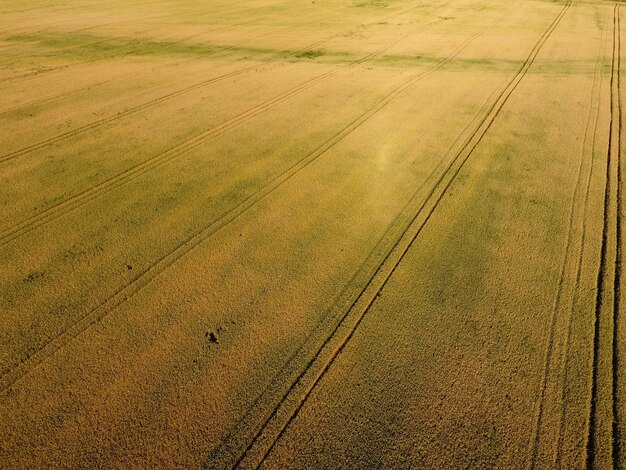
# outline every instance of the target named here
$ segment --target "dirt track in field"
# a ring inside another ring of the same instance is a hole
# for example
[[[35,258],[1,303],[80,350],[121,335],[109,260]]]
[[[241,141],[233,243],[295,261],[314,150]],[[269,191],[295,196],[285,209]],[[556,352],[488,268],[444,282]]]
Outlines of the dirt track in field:
[[[621,6],[608,1],[476,0],[413,2],[402,0],[196,2],[28,0],[0,5],[0,313],[0,467],[289,468],[626,468],[626,334],[623,265],[626,170],[622,158]]]

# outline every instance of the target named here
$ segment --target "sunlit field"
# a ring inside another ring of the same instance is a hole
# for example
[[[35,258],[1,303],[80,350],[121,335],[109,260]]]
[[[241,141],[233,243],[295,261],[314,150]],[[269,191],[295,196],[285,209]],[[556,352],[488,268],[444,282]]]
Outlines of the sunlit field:
[[[621,5],[607,0],[240,0],[0,0],[0,468],[405,468],[428,469],[626,468],[626,274],[622,276],[626,212],[621,43]]]

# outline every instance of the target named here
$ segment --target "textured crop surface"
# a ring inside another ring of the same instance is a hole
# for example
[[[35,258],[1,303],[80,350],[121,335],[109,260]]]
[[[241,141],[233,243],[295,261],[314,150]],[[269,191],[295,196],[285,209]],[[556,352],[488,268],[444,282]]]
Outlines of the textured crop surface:
[[[626,208],[621,47],[625,9],[608,0],[19,0],[0,0],[0,468],[503,468],[626,469]]]

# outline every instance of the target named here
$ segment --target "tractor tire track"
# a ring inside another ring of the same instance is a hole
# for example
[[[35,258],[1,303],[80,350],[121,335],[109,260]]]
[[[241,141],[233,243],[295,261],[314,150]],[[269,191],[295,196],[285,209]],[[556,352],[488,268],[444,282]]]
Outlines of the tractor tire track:
[[[66,18],[63,19],[37,25],[32,25],[25,28],[23,27],[8,31],[0,31],[0,35],[10,36],[15,35],[22,34],[26,31],[37,29],[40,31],[54,25],[71,21]],[[70,31],[72,33],[99,28],[100,27],[129,22],[141,21],[145,18],[133,18],[115,22],[107,23],[103,23],[85,27]],[[154,6],[154,0],[147,1],[137,2],[129,4],[125,4],[125,8],[147,5]],[[212,11],[211,14],[230,15],[238,13],[238,8],[233,8],[222,11]],[[103,19],[109,19],[110,13],[105,14],[85,19],[88,21]],[[145,17],[150,20],[162,18],[166,18],[171,15],[171,12],[167,14]],[[31,9],[22,11],[8,12],[15,15],[34,10],[39,10],[42,8],[33,8]],[[290,4],[288,0],[284,2],[278,2],[275,6]],[[75,13],[75,8],[69,7],[71,13]],[[59,13],[58,9],[54,12]],[[87,7],[85,4],[83,8]]]
[[[619,289],[620,267],[618,263],[620,254],[619,244],[621,240],[619,232],[621,222],[619,213],[621,185],[619,171],[621,167],[621,130],[622,124],[620,94],[620,44],[621,40],[619,2],[614,7],[610,94],[610,124],[609,129],[604,198],[602,240],[596,286],[596,299],[593,329],[593,339],[591,385],[587,440],[586,466],[590,469],[601,466],[606,459],[610,458],[613,466],[617,465],[619,450],[616,433],[618,424],[617,407],[617,325],[619,301]],[[606,347],[610,347],[611,374],[610,375],[611,385],[608,398],[600,391],[601,375],[601,355],[606,355]],[[610,401],[611,426],[605,423],[599,410],[603,398]],[[607,335],[602,327],[607,321],[606,316],[610,317],[611,334]],[[609,456],[603,457],[603,453]]]
[[[622,250],[622,234],[623,228],[622,224],[623,202],[622,180],[623,170],[621,151],[623,121],[621,83],[621,36],[620,13],[620,4],[616,6],[617,18],[617,64],[616,79],[617,85],[618,133],[617,143],[618,147],[616,177],[617,181],[616,224],[616,255],[614,281],[613,344],[612,364],[613,422],[613,443],[612,454],[614,466],[619,468],[623,463],[621,426],[620,403],[623,396],[619,392],[620,379],[619,375],[620,367],[620,343],[619,328],[622,312],[621,308]]]
[[[395,45],[435,22],[420,26],[420,27],[401,37],[393,40],[382,48],[348,64],[321,74],[298,85],[211,128],[191,138],[164,151],[64,200],[60,201],[40,212],[3,230],[0,234],[0,248],[12,241],[109,192],[129,182],[151,170],[185,154],[203,144],[207,139],[217,136],[270,110],[301,94],[340,73],[362,64],[376,57]],[[207,81],[168,95],[159,101],[154,100],[140,107],[142,109],[183,94],[206,85]],[[242,73],[241,70],[212,79],[216,81]],[[103,119],[107,121],[117,118],[117,116]],[[134,112],[138,111],[137,107]]]
[[[150,68],[147,72],[129,72],[116,77],[95,83],[60,94],[22,104],[0,111],[0,116],[11,114],[31,108],[37,107],[50,102],[59,102],[88,90],[130,77],[134,80],[138,80],[142,77],[149,75],[162,68],[171,67],[169,63]],[[204,55],[203,59],[207,57],[230,51],[250,41],[256,41],[278,33],[274,32],[269,32],[237,43],[230,46],[222,47],[215,51]],[[314,43],[290,53],[287,57],[293,56],[331,40],[344,33],[344,32],[334,34]],[[226,74],[225,76],[220,76],[194,84],[192,87],[200,87],[212,83],[217,79],[222,79],[229,78],[233,75]],[[234,71],[238,74],[247,72],[260,66],[259,64]],[[194,39],[207,33],[200,33],[198,34],[184,38],[184,40]],[[273,59],[265,63],[269,64],[279,59]],[[196,58],[191,58],[189,62],[200,60]],[[0,163],[2,163],[4,157],[0,157]],[[222,29],[222,28],[211,32],[213,33]],[[6,158],[7,161],[12,158]]]
[[[60,65],[42,70],[31,71],[16,75],[0,79],[0,83],[10,82],[16,79],[36,76],[57,70],[87,63],[97,63],[103,60],[107,60],[109,57],[101,59],[89,59]],[[247,42],[257,40],[277,33],[270,32],[226,47],[216,46],[217,50],[203,55],[201,59],[194,57],[185,62],[193,62],[211,56],[229,51]],[[114,80],[119,80],[133,76],[137,79],[150,74],[157,70],[172,66],[170,62],[150,68],[147,72],[130,72],[119,76],[111,80],[107,80],[91,85],[94,87],[102,85]],[[265,17],[261,17],[227,26],[217,28],[208,32],[210,34],[254,23]],[[298,50],[288,55],[288,57],[323,43],[343,33],[341,32],[330,36],[306,47]],[[102,40],[76,46],[60,51],[62,52],[87,46],[91,46],[103,43],[116,38],[107,38]],[[206,31],[190,35],[179,39],[179,41],[188,41],[207,35]],[[154,31],[170,27],[171,29],[172,25],[165,25],[149,30]],[[36,106],[39,102],[34,102],[26,103],[22,106]],[[0,116],[15,111],[11,110],[0,111]],[[414,7],[397,14],[402,14],[416,8]],[[129,46],[126,51],[132,52],[133,46]],[[266,62],[269,63],[273,62],[279,59],[274,59]],[[71,91],[66,94],[70,96]],[[287,29],[288,33],[292,29]],[[273,16],[269,14],[265,16]],[[63,94],[58,97],[65,96]]]
[[[93,58],[65,63],[60,65],[48,67],[41,70],[35,70],[31,69],[25,72],[1,78],[0,81],[1,84],[7,84],[3,89],[9,88],[15,82],[21,79],[43,75],[49,72],[70,68],[87,63],[96,64],[110,59],[110,55],[105,57]],[[114,37],[110,37],[69,47],[55,51],[44,57],[51,57],[60,56],[74,50],[78,50],[95,46],[113,41],[118,38]],[[136,35],[141,35],[149,32],[151,33],[165,29],[171,28],[171,25],[161,25],[161,26],[133,32]],[[131,54],[136,47],[134,44],[121,49],[124,53]],[[182,40],[188,40],[206,33],[202,33],[189,37]],[[1,111],[0,115],[8,113],[6,111]],[[125,77],[122,74],[118,79]]]
[[[264,440],[270,445],[264,450],[260,450],[261,458],[257,466],[262,465],[298,414],[314,389],[346,346],[378,297],[439,205],[448,190],[466,163],[491,127],[510,97],[527,73],[541,49],[558,25],[572,3],[567,2],[539,38],[524,61],[511,80],[499,95],[477,127],[467,140],[461,149],[447,166],[417,210],[409,224],[385,256],[373,275],[333,330],[281,398],[247,447],[234,464],[234,469],[243,466],[259,441]],[[281,423],[276,424],[284,406],[292,401],[293,409],[284,411],[286,419]],[[263,436],[270,427],[275,428],[271,436]],[[343,331],[343,337],[339,334]]]
[[[355,27],[351,27],[320,40],[305,47],[292,52],[286,55],[286,57],[291,57],[305,51],[318,46],[333,39],[351,31]],[[138,78],[152,73],[156,70],[170,66],[172,65],[168,63],[151,68],[148,72],[132,72],[122,75],[111,80],[106,80],[92,85],[92,87],[100,86],[114,80],[118,80],[132,76]],[[391,18],[408,13],[420,7],[416,6],[383,17],[379,20],[375,20],[363,25],[369,26],[382,20]],[[231,46],[228,46],[209,54],[202,57],[223,53],[231,50],[251,40],[246,40]],[[259,17],[252,20],[239,23],[235,25],[216,29],[210,32],[213,33],[237,26],[247,25],[258,21]],[[54,97],[61,101],[63,98],[73,96],[75,92],[82,91],[90,87],[85,87],[78,90],[73,90],[65,94],[58,95]],[[204,32],[183,38],[185,41],[202,36],[207,32]],[[39,102],[35,101],[16,107],[19,108],[33,106],[37,106]],[[18,109],[11,109],[0,111],[0,116],[14,112]],[[252,39],[257,40],[277,33],[271,32]],[[41,71],[30,72],[25,76],[39,75]],[[75,65],[73,64],[66,64],[50,70],[51,71],[68,66]],[[277,61],[281,58],[276,58],[265,62],[269,64]],[[200,60],[193,57],[189,62]],[[0,81],[9,80],[14,77],[8,77]],[[86,62],[85,61],[74,63],[78,65]],[[246,68],[244,72],[249,70],[251,68]],[[293,29],[287,29],[288,33]],[[0,163],[2,163],[2,157],[0,157]],[[24,78],[22,76],[17,78]]]
[[[567,239],[560,268],[559,279],[556,296],[551,311],[551,319],[539,396],[537,417],[535,423],[530,457],[528,467],[534,469],[537,465],[542,426],[544,420],[545,404],[550,372],[567,357],[570,339],[572,318],[573,313],[571,307],[569,310],[567,331],[562,358],[554,358],[555,350],[555,339],[557,332],[558,317],[563,305],[566,286],[566,276],[568,267],[577,252],[579,255],[573,267],[576,273],[575,284],[577,288],[580,281],[582,254],[584,243],[585,217],[583,208],[582,221],[582,233],[580,242],[576,245],[577,251],[573,252],[575,231],[576,208],[581,207],[586,208],[589,196],[592,165],[600,108],[593,105],[598,102],[601,85],[602,54],[606,36],[606,28],[603,27],[598,53],[594,67],[589,106],[583,138],[581,144],[581,153],[574,187],[570,198],[568,224]],[[587,146],[591,141],[592,150],[590,156],[590,170],[587,174],[586,185],[583,187],[583,171]],[[560,422],[563,426],[565,403],[561,403]],[[562,400],[565,398],[565,384],[563,381],[562,390]],[[560,369],[564,371],[567,366],[563,365]],[[558,457],[556,462],[551,462],[552,466],[559,461]],[[559,430],[559,443],[562,430]],[[560,361],[555,365],[554,360]]]
[[[92,84],[77,88],[67,92],[35,100],[2,110],[0,112],[1,117],[20,112],[47,104],[63,101],[65,99],[73,97],[83,92],[88,91],[93,89],[115,81],[125,77],[126,74],[119,77],[114,77]]]
[[[138,23],[142,24],[146,21],[153,21],[168,18],[169,14],[164,15],[160,15],[141,17],[139,18],[127,19],[106,23],[101,23],[83,27],[69,31],[63,31],[63,33],[72,35],[83,32],[110,26],[132,23]],[[96,45],[111,39],[112,38],[106,38],[104,39],[93,42],[81,44],[57,50],[57,54],[62,53],[82,47],[87,46]],[[151,31],[160,30],[171,25],[164,25],[156,28],[152,27],[145,30],[136,31],[132,34],[142,34]],[[19,32],[18,34],[9,35],[5,40],[11,40],[18,36],[22,36]],[[12,44],[7,47],[19,48],[19,46],[15,46]],[[7,77],[4,80],[13,78],[11,77]]]
[[[351,134],[394,99],[418,81],[440,69],[450,62],[476,38],[503,20],[508,15],[521,6],[521,4],[510,10],[497,21],[475,33],[467,39],[446,58],[424,71],[409,78],[386,95],[375,104],[332,136],[316,149],[273,178],[249,196],[227,210],[210,224],[181,242],[177,247],[154,262],[129,283],[116,291],[92,310],[66,329],[55,336],[51,336],[45,344],[35,351],[23,357],[0,372],[0,392],[5,391],[21,378],[37,367],[48,358],[64,347],[133,296],[182,257],[227,225],[234,221],[332,148]]]
[[[592,133],[590,139],[590,166],[585,185],[584,198],[581,204],[583,208],[581,235],[579,246],[579,255],[576,266],[576,273],[574,295],[581,291],[581,283],[584,254],[584,247],[586,246],[590,196],[591,190],[591,182],[593,178],[597,139],[601,107],[600,102],[603,78],[602,69],[604,62],[602,55],[607,36],[607,30],[604,26],[600,43],[599,57],[594,74],[594,87],[596,91],[592,92],[590,112],[593,108],[595,102],[597,104],[593,121]],[[558,468],[562,468],[564,435],[566,423],[567,387],[570,379],[569,374],[571,356],[569,352],[571,347],[573,330],[573,318],[576,299],[574,298],[570,307],[567,328],[567,339],[565,344],[563,374],[559,428],[557,444],[556,464]],[[588,127],[592,123],[588,121]]]
[[[58,102],[77,95],[81,93],[107,84],[112,82],[121,80],[133,76],[133,80],[137,80],[144,76],[149,75],[160,69],[172,66],[168,63],[151,68],[147,71],[143,72],[130,72],[66,92],[53,96],[35,100],[2,110],[0,110],[0,117],[40,106],[44,104]],[[203,58],[230,51],[250,41],[257,41],[266,37],[276,34],[276,32],[269,32],[237,43],[230,46],[222,47],[215,51],[204,55]],[[336,33],[322,40],[307,46],[290,54],[291,55],[300,53],[334,38],[340,33]],[[205,32],[183,38],[184,41],[191,40],[204,35],[206,32]],[[239,23],[234,26],[240,26],[257,20],[253,20],[243,23]],[[213,33],[229,28],[219,28],[210,32]],[[189,62],[200,60],[196,58],[191,58]],[[80,45],[79,48],[85,45]],[[291,31],[290,28],[287,32]]]
[[[412,208],[425,187],[439,174],[451,155],[455,155],[458,149],[467,145],[467,136],[480,126],[499,91],[506,86],[511,75],[507,75],[504,81],[496,87],[479,110],[456,137],[440,161],[414,192],[393,221],[378,240],[340,292],[333,300],[327,310],[296,352],[291,355],[269,385],[255,400],[243,416],[231,429],[212,452],[205,467],[212,468],[224,468],[232,466],[232,462],[236,460],[243,450],[237,451],[237,441],[253,427],[253,413],[264,406],[264,402],[271,401],[273,397],[285,392],[283,384],[289,382],[289,376],[295,376],[302,368],[298,364],[306,364],[309,359],[306,352],[318,350],[319,345],[315,345],[317,338],[326,338],[333,335],[342,317],[354,304],[354,299],[361,295],[363,286],[369,282],[381,265],[383,259],[395,242],[405,231],[415,212]],[[327,325],[332,321],[331,328]]]
[[[12,82],[20,79],[43,74],[65,68],[69,68],[86,63],[96,63],[109,58],[109,56],[101,59],[88,59],[50,67],[43,70],[32,70],[0,79],[0,83]],[[98,24],[81,28],[63,33],[68,34],[74,34],[113,25],[157,20],[168,18],[171,13],[163,15],[158,15],[129,19],[113,22]],[[115,37],[109,37],[98,40],[61,49],[54,51],[53,56],[63,54],[69,51],[102,44],[118,38]],[[157,31],[173,27],[169,24],[158,26],[153,26],[144,30],[136,31],[134,35]],[[190,40],[202,36],[207,32],[203,32],[182,38],[183,41]],[[122,51],[133,53],[134,45],[130,45]],[[211,34],[228,28],[227,26],[210,31]],[[7,39],[17,36],[25,33],[18,33],[10,34]],[[252,20],[247,22],[242,23],[232,26],[238,26],[252,22]],[[0,115],[4,114],[7,111],[1,111]],[[61,23],[68,20],[60,20]],[[108,15],[103,16],[105,19]]]
[[[258,63],[232,72],[207,79],[151,100],[104,118],[100,119],[33,144],[0,156],[0,164],[13,159],[79,135],[115,121],[129,116],[154,106],[202,88],[213,83],[259,68]],[[115,80],[119,80],[133,76],[137,79],[152,73],[160,68],[166,68],[171,64],[166,64],[152,68],[147,72],[132,72],[86,87],[53,97],[57,100],[72,96],[77,93],[93,87],[100,86]],[[38,105],[49,99],[45,99],[25,104],[12,109],[1,111],[0,116],[25,108]],[[245,41],[218,49],[203,56],[203,58],[226,52],[236,48],[240,45],[249,41]],[[187,40],[201,36],[207,33],[201,33],[185,38]],[[270,33],[253,38],[254,41],[274,33]],[[322,41],[330,40],[337,35],[333,35]],[[315,47],[318,42],[305,48]],[[290,56],[302,51],[294,51]],[[190,61],[199,60],[193,57]],[[74,64],[85,63],[83,62],[74,62]],[[89,60],[85,62],[95,62]],[[170,26],[162,26],[165,28]]]
[[[16,75],[14,75],[0,79],[0,83],[11,83],[19,79],[42,75],[47,73],[80,65],[89,63],[93,65],[111,58],[107,56],[103,58],[87,59],[50,67],[43,70],[33,70]],[[273,16],[271,13],[254,19],[214,29],[209,32],[211,34],[218,32],[253,23],[258,21],[266,16]],[[189,59],[189,62],[200,60],[213,55],[229,51],[244,43],[251,41],[247,40],[231,46],[223,47],[219,47],[216,51],[203,55],[202,59],[194,58]],[[119,76],[117,80],[134,75],[138,77],[147,75],[161,68],[171,66],[171,63],[167,63],[151,68],[150,71],[137,73],[133,72]],[[58,51],[56,53],[61,53],[72,50],[101,44],[116,38],[105,38],[105,39],[83,44]],[[179,39],[179,41],[188,41],[207,35],[207,30],[199,33],[193,34]],[[331,39],[343,33],[338,33],[319,42],[302,49],[289,54],[288,57],[293,55]],[[151,32],[173,27],[169,24],[138,32],[140,33]],[[122,50],[128,53],[132,53],[136,46],[130,45]],[[267,33],[250,40],[254,40],[269,36],[276,33]],[[413,7],[405,11],[397,13],[401,14],[417,8]],[[274,59],[266,63],[274,62],[279,59]],[[157,19],[160,17],[150,18],[151,19]],[[3,110],[0,115],[5,114]],[[0,164],[2,161],[2,157],[0,157]],[[284,2],[285,5],[290,2]]]
[[[132,80],[139,80],[140,78],[153,73],[160,68],[170,67],[170,63],[151,68],[144,72],[130,72],[66,92],[56,95],[24,103],[4,110],[0,110],[0,117],[20,112],[47,104],[64,101],[66,99],[105,85],[117,81],[132,77]],[[276,34],[275,32],[269,32],[255,37],[251,39],[247,39],[239,43],[224,47],[204,55],[203,58],[230,51],[250,41],[257,41],[266,37]],[[223,79],[231,77],[233,75],[227,75],[221,76],[194,84],[192,87],[201,87],[210,83],[214,83],[215,79]],[[337,36],[333,35],[305,48],[294,52],[290,55],[297,54]],[[258,68],[258,65],[235,71],[243,74],[251,68]],[[189,40],[207,33],[200,33],[200,34],[185,38],[184,40]],[[120,118],[124,116],[118,114],[113,117]],[[199,59],[194,58],[189,61],[194,61]],[[0,157],[0,163],[4,162]],[[10,160],[12,158],[7,158],[6,161]]]
[[[205,80],[133,107],[109,117],[98,120],[36,143],[8,153],[0,155],[0,164],[13,159],[75,136],[144,110],[158,104],[202,88],[210,84],[259,68],[259,63],[232,72]],[[352,30],[352,27],[329,36],[305,47],[289,53],[285,57],[292,57],[305,51],[323,44]],[[218,50],[205,56],[213,55],[229,51],[251,40],[247,40]],[[420,7],[416,6],[382,18],[386,19],[412,11]],[[141,72],[136,76],[140,77],[152,73],[160,68],[169,66],[169,63],[153,68],[148,72]],[[135,75],[134,71],[115,78],[116,80]],[[207,34],[204,32],[184,38],[188,40]],[[282,58],[278,57],[267,61],[264,65],[276,62]],[[252,39],[257,40],[275,33],[268,33]],[[15,110],[0,111],[0,116]],[[434,23],[432,22],[420,26],[419,30]],[[221,28],[211,32],[213,33],[228,28]],[[108,80],[95,85],[100,85],[111,81]],[[257,20],[257,19],[239,24],[246,24]],[[344,68],[354,64],[350,63],[343,66]],[[193,57],[190,61],[199,60]],[[367,24],[375,24],[378,20]],[[61,67],[74,64],[66,64]]]

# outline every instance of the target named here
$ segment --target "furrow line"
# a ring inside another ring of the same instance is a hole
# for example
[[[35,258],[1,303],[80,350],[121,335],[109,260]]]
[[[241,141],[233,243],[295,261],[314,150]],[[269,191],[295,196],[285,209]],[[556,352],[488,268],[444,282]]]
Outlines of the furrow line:
[[[604,25],[599,48],[599,56],[594,74],[594,86],[596,90],[592,94],[590,107],[596,105],[590,142],[590,162],[585,184],[584,199],[581,205],[583,209],[581,235],[579,245],[579,254],[576,266],[576,274],[574,290],[575,294],[581,291],[581,284],[584,250],[586,245],[589,207],[595,157],[599,122],[601,108],[600,103],[603,78],[602,69],[604,63],[603,56],[604,47],[607,36],[607,29]],[[563,379],[561,387],[561,404],[557,445],[556,464],[558,468],[562,468],[563,446],[566,421],[567,387],[569,380],[570,359],[571,359],[570,351],[573,331],[573,319],[576,299],[574,298],[570,307],[567,330],[567,336],[564,354]],[[583,151],[585,145],[583,141]]]
[[[350,31],[351,27],[346,30],[341,31],[288,54],[287,57],[291,57],[305,51],[325,43]],[[115,79],[102,81],[92,85],[94,87],[103,85],[113,80],[118,80],[132,76],[136,78],[152,73],[156,70],[172,65],[168,63],[151,68],[148,72],[130,72],[117,77]],[[212,55],[226,52],[235,48],[240,45],[250,41],[246,40],[232,46],[229,46],[209,54],[203,56],[203,58]],[[84,88],[77,90],[73,90],[67,93],[52,98],[64,99],[62,98],[73,96],[76,92],[85,90]],[[382,18],[388,18],[407,13],[419,7],[415,6],[394,14]],[[35,101],[16,107],[19,109],[38,105],[40,101]],[[15,112],[16,108],[0,111],[0,116],[10,113]],[[204,32],[183,38],[185,40],[193,39],[205,34]],[[239,26],[256,22],[259,18],[234,25]],[[256,40],[276,34],[271,32],[257,37]],[[242,73],[258,67],[258,65],[250,67],[246,67],[242,69]],[[269,64],[277,61],[281,58],[274,58],[265,63]],[[228,27],[215,29],[212,33],[230,28]],[[200,59],[194,58],[190,58],[189,63]],[[375,20],[367,24],[374,24]],[[0,163],[2,163],[2,157],[0,157]]]
[[[613,294],[614,294],[612,358],[612,382],[613,414],[613,441],[612,454],[614,467],[618,468],[622,464],[620,405],[619,382],[620,358],[619,327],[621,319],[621,277],[622,255],[622,207],[623,203],[622,182],[622,170],[621,147],[623,122],[622,113],[621,82],[621,36],[620,13],[620,3],[616,6],[617,18],[617,52],[616,88],[617,94],[616,100],[618,116],[617,133],[616,177],[617,181],[616,190],[616,255]]]
[[[129,72],[88,85],[71,90],[67,92],[17,105],[0,111],[0,116],[4,116],[48,103],[59,102],[88,90],[130,77],[137,79],[152,73],[156,70],[170,66],[170,64],[166,63],[152,68],[144,72]],[[203,59],[209,56],[229,51],[248,41],[248,39],[239,43],[212,51],[203,55]],[[76,46],[66,49],[60,52],[104,43],[110,40],[109,38]],[[199,37],[204,36],[207,32],[201,32],[180,39],[184,41],[192,40]],[[23,78],[27,76],[40,74],[38,72],[29,72],[27,74],[3,79],[2,82],[16,78]],[[275,33],[266,33],[253,39],[257,40],[268,36]],[[171,25],[166,25],[161,27],[150,30],[151,32],[169,27]],[[219,28],[210,32],[214,33],[227,28]],[[198,60],[196,57],[188,60],[193,61]],[[0,163],[2,162],[4,157],[0,157]],[[73,63],[79,64],[85,61]],[[4,155],[9,157],[10,153]]]
[[[410,78],[397,87],[315,150],[272,179],[252,194],[225,212],[209,225],[189,237],[171,251],[157,260],[125,286],[119,289],[100,304],[68,328],[55,336],[50,337],[42,347],[22,358],[12,365],[4,369],[0,378],[0,391],[6,391],[18,380],[68,344],[119,306],[132,297],[155,278],[192,250],[218,231],[238,218],[314,161],[348,136],[409,87],[423,78],[438,70],[456,57],[472,40],[504,19],[505,15],[493,24],[474,34],[445,59],[428,69]]]
[[[44,210],[3,230],[0,234],[0,247],[44,225],[102,195],[107,193],[149,171],[173,159],[181,156],[202,144],[208,139],[217,136],[274,108],[327,80],[339,73],[367,62],[401,41],[416,33],[427,24],[398,39],[396,39],[382,48],[362,58],[338,68],[324,73],[306,81],[258,105],[231,118],[226,121],[162,152],[64,200],[58,202]],[[423,73],[430,73],[444,65],[445,61],[440,64],[434,66]],[[236,71],[229,75],[233,76],[240,72]]]
[[[153,73],[157,70],[171,66],[171,63],[166,63],[151,68],[145,72],[129,72],[121,75],[114,78],[95,83],[89,86],[73,90],[53,97],[36,100],[15,107],[10,109],[0,111],[0,116],[38,105],[49,100],[59,101],[67,97],[71,97],[76,93],[91,88],[101,86],[112,81],[119,80],[129,77],[139,78]],[[204,59],[209,56],[226,52],[250,41],[249,39],[240,42],[203,55],[202,59],[194,57],[187,60],[186,62],[192,62]],[[336,33],[298,50],[294,51],[286,56],[289,57],[326,42],[346,32],[342,32]],[[222,27],[209,31],[213,33],[221,31],[237,26],[247,25],[256,22],[260,18],[238,23],[234,25]],[[181,38],[184,41],[192,40],[205,35],[206,31]],[[253,38],[252,40],[258,40],[277,33],[269,32]],[[414,7],[400,13],[405,13],[415,8]],[[13,77],[8,77],[0,81],[9,80]],[[267,62],[268,64],[279,59],[274,59]],[[104,41],[99,41],[88,45],[96,44]],[[75,63],[76,65],[85,61]],[[65,68],[68,64],[61,66]],[[15,77],[17,78],[23,78],[23,76]],[[287,29],[288,33],[292,29]],[[75,47],[83,47],[83,45]],[[249,67],[244,69],[247,71]],[[39,75],[39,72],[34,73]],[[31,75],[31,72],[26,75]]]
[[[602,370],[600,364],[606,347],[610,347],[611,372],[610,407],[612,421],[615,420],[616,405],[615,388],[615,335],[616,303],[615,280],[617,276],[617,247],[613,246],[614,230],[618,223],[618,215],[614,214],[613,193],[617,196],[619,185],[614,168],[619,158],[619,146],[621,121],[619,99],[618,67],[620,46],[619,15],[619,2],[614,5],[613,26],[613,35],[610,90],[610,118],[606,167],[603,216],[602,239],[596,285],[596,297],[593,333],[591,392],[588,423],[586,465],[590,469],[595,468],[606,459],[610,458],[614,466],[616,448],[614,431],[616,423],[606,424],[599,410],[604,391],[599,392]],[[610,325],[613,330],[609,338],[605,338],[603,326],[606,322],[604,319],[607,314],[611,317]],[[605,437],[610,443],[609,457],[602,457],[608,444],[600,438]],[[614,182],[617,187],[613,189]]]
[[[489,96],[474,116],[456,137],[443,156],[430,173],[416,189],[391,223],[338,294],[334,298],[329,307],[295,352],[290,356],[270,383],[248,408],[243,415],[221,440],[220,444],[213,449],[207,461],[211,467],[229,467],[242,454],[243,450],[237,450],[242,440],[251,441],[244,436],[256,427],[255,423],[265,418],[258,418],[261,409],[272,407],[273,398],[284,392],[284,383],[292,383],[292,378],[302,370],[301,364],[306,364],[313,352],[317,350],[320,342],[327,343],[324,339],[332,336],[343,316],[354,304],[354,300],[361,294],[362,288],[372,277],[395,242],[406,229],[415,211],[413,207],[426,186],[438,175],[450,157],[466,144],[467,138],[484,119],[485,111],[491,108],[493,99],[509,80],[509,74]]]
[[[594,68],[590,97],[589,110],[587,116],[583,138],[581,144],[581,151],[575,184],[570,199],[569,209],[567,238],[560,269],[557,293],[551,311],[551,320],[540,390],[538,411],[533,433],[534,437],[528,467],[534,469],[537,465],[538,455],[545,409],[546,396],[550,372],[555,365],[554,353],[557,321],[559,312],[562,307],[565,287],[567,268],[573,254],[576,212],[576,208],[581,206],[579,199],[583,198],[582,207],[586,207],[589,194],[589,177],[587,181],[586,190],[582,191],[583,171],[587,146],[592,138],[594,143],[599,114],[599,107],[596,111],[594,120],[594,104],[598,98],[596,95],[600,90],[599,84],[601,80],[601,62],[604,42],[606,35],[606,27],[602,32],[598,54]],[[566,336],[562,358],[567,357],[572,316],[570,311],[568,318],[568,332]],[[580,274],[580,260],[573,266],[576,271],[576,279]],[[579,259],[582,255],[582,241],[577,245],[580,251]],[[561,407],[561,423],[564,417],[564,403]],[[583,214],[583,235],[584,233],[584,212]],[[589,159],[593,160],[593,150]],[[565,392],[565,383],[561,389]]]
[[[32,152],[76,136],[144,110],[161,103],[168,101],[222,80],[245,73],[258,68],[258,63],[232,72],[208,79],[148,101],[118,113],[62,133],[50,138],[0,156],[0,164]],[[433,21],[419,26],[417,29],[377,51],[371,53],[348,64],[341,66],[336,70],[342,70],[363,62],[381,53],[407,37],[426,27],[437,22]],[[333,39],[346,31],[341,31],[301,49],[286,55],[289,57]],[[223,52],[238,47],[234,45],[216,52]],[[336,71],[330,71],[310,80],[314,80]],[[266,63],[271,63],[280,59],[276,58]]]
[[[565,14],[571,3],[567,2],[540,37],[512,79],[502,91],[472,134],[458,153],[448,165],[414,215],[410,223],[386,255],[378,268],[336,326],[297,378],[291,385],[272,411],[246,449],[234,464],[235,469],[243,465],[260,440],[269,440],[269,444],[258,463],[261,466],[297,415],[317,385],[343,350],[415,241],[465,164],[488,131],[508,100],[528,71],[542,47]],[[286,415],[286,422],[276,423],[282,410]],[[264,434],[270,427],[275,428],[272,436],[265,438]],[[292,400],[293,410],[283,410]]]

